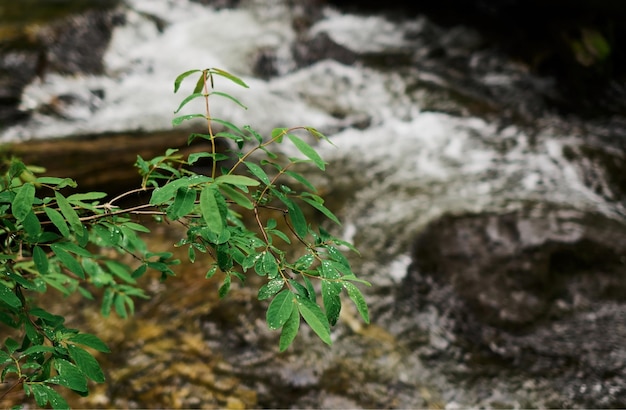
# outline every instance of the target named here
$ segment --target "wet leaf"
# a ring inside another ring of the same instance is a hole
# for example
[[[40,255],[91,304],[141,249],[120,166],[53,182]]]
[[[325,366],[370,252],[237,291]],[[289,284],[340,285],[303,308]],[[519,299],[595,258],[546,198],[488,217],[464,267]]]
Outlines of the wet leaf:
[[[298,308],[302,316],[307,323],[323,342],[331,346],[332,342],[330,336],[330,328],[328,320],[320,307],[309,299],[296,295],[297,303]]]
[[[343,285],[347,292],[350,298],[354,303],[358,311],[362,317],[365,323],[370,323],[369,313],[368,309],[367,304],[361,292],[356,286],[351,283],[347,282],[343,282]]]
[[[18,221],[23,221],[30,212],[31,212],[35,197],[35,186],[31,183],[25,183],[16,190],[16,195],[12,203],[12,212],[15,217]]]
[[[224,229],[224,225],[222,220],[222,216],[219,210],[216,198],[215,196],[219,194],[216,189],[211,186],[205,186],[201,192],[200,197],[200,207],[204,221],[206,222],[208,228],[215,234],[219,236]]]
[[[295,307],[294,296],[289,290],[285,289],[276,295],[270,304],[266,313],[266,321],[269,328],[275,330],[283,326],[288,319]]]
[[[325,163],[316,151],[308,144],[301,139],[296,136],[292,134],[288,134],[287,136],[300,152],[313,161],[317,167],[323,171],[325,170]]]
[[[100,366],[95,358],[90,353],[83,349],[68,343],[67,348],[70,356],[80,371],[86,376],[96,382],[101,383],[105,381],[105,376]]]
[[[281,352],[286,350],[292,343],[296,336],[299,330],[300,322],[300,314],[298,309],[293,309],[289,317],[283,326],[282,331],[279,342],[279,349]]]

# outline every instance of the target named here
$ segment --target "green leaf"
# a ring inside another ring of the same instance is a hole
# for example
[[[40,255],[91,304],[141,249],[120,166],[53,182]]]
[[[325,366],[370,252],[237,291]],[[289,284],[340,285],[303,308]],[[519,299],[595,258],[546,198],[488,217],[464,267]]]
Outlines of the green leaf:
[[[105,381],[105,376],[100,366],[95,358],[87,351],[72,344],[67,344],[68,353],[80,371],[86,376],[96,382],[101,383]]]
[[[47,207],[44,210],[46,214],[50,220],[59,231],[62,236],[66,237],[66,238],[70,236],[70,232],[67,224],[64,218],[60,212],[53,208]]]
[[[102,301],[101,312],[102,316],[107,317],[110,315],[111,310],[113,303],[113,301],[115,294],[112,288],[109,287],[105,289],[105,290]]]
[[[347,282],[342,283],[348,294],[350,298],[354,303],[358,311],[362,317],[365,323],[370,323],[369,313],[367,304],[361,292],[356,286],[351,283]]]
[[[341,309],[341,303],[340,294],[343,286],[337,282],[327,280],[323,280],[321,284],[321,290],[323,303],[327,318],[330,326],[334,326],[338,320]]]
[[[195,250],[193,246],[189,246],[188,249],[188,258],[191,263],[194,263],[196,259],[196,254]]]
[[[88,192],[86,193],[79,193],[73,194],[67,197],[67,199],[70,203],[74,203],[76,204],[81,202],[82,201],[89,201],[103,198],[107,196],[107,193],[101,192]]]
[[[260,185],[259,181],[246,176],[240,175],[223,175],[216,177],[215,182],[221,184],[227,183],[234,185],[252,186],[256,186]]]
[[[314,255],[310,254],[308,254],[301,256],[294,264],[294,269],[299,271],[308,269],[311,266],[315,259]]]
[[[122,225],[132,230],[140,232],[149,233],[151,232],[150,229],[140,224],[132,222],[126,222]]]
[[[341,223],[337,217],[327,208],[321,203],[318,202],[306,197],[301,197],[302,200],[310,205],[319,211],[332,221],[341,226]]]
[[[335,146],[330,139],[316,129],[312,127],[304,127],[307,131],[317,139],[322,139],[334,146]]]
[[[37,183],[45,185],[55,185],[59,189],[64,188],[68,186],[72,188],[77,188],[76,182],[72,179],[68,178],[46,177],[37,177]]]
[[[223,183],[220,187],[226,195],[233,201],[237,204],[247,209],[253,209],[254,205],[250,199],[246,195],[239,191]]]
[[[199,73],[202,71],[198,69],[193,69],[195,70],[190,70],[185,72],[181,74],[175,79],[174,86],[174,92],[175,94],[178,90],[183,80],[187,77],[195,73]]]
[[[33,259],[35,266],[40,274],[45,275],[48,273],[49,268],[48,259],[46,253],[38,246],[33,247]]]
[[[300,322],[300,314],[298,309],[293,309],[289,317],[283,326],[282,331],[279,342],[279,350],[282,352],[286,350],[291,344],[295,338],[299,330]]]
[[[13,354],[20,346],[20,345],[17,341],[10,337],[8,337],[5,341],[5,346],[6,346],[9,353],[9,354]]]
[[[346,269],[340,269],[340,271],[345,272],[346,270],[351,273],[351,269],[349,261],[347,259],[340,250],[335,247],[329,245],[326,249],[330,258],[334,261],[337,262],[342,265]]]
[[[187,114],[189,115],[185,115],[177,117],[176,117],[172,120],[172,124],[173,126],[177,126],[181,124],[182,122],[193,119],[197,118],[201,118],[206,119],[206,116],[203,114]]]
[[[325,170],[325,163],[316,151],[309,145],[301,139],[296,136],[292,134],[288,134],[287,136],[300,152],[313,161],[317,167],[323,171]]]
[[[92,348],[98,351],[106,353],[110,352],[110,350],[103,341],[96,336],[91,334],[83,333],[78,333],[68,338],[68,342],[69,341]]]
[[[27,356],[37,353],[46,353],[55,352],[55,348],[51,346],[35,345],[34,345],[25,350],[20,354],[19,358],[21,359]]]
[[[249,88],[249,86],[242,80],[238,77],[232,74],[220,69],[216,68],[210,68],[210,73],[218,75],[228,79],[237,84],[245,88]]]
[[[178,108],[174,111],[174,113],[178,113],[187,103],[197,98],[204,97],[206,96],[202,93],[193,93],[185,98],[181,103]]]
[[[288,319],[295,307],[295,301],[293,293],[286,289],[277,294],[271,302],[266,313],[266,321],[269,328],[275,330],[283,326]]]
[[[83,247],[71,242],[56,242],[51,245],[51,247],[54,251],[56,247],[65,251],[73,253],[80,256],[93,258],[94,256],[93,254]]]
[[[288,213],[293,225],[294,230],[299,237],[304,238],[308,231],[306,220],[299,206],[292,202],[289,204],[287,204],[288,209]]]
[[[72,272],[84,280],[85,274],[83,269],[80,263],[66,251],[57,244],[52,244],[51,248],[60,262]]]
[[[255,267],[255,271],[258,275],[263,276],[267,275],[271,278],[275,277],[278,272],[278,265],[275,258],[270,251],[265,251],[261,253],[254,266]]]
[[[222,284],[218,290],[218,295],[220,298],[224,298],[227,294],[230,289],[231,283],[231,277],[230,275],[226,275]]]
[[[316,297],[315,293],[310,292],[308,287],[304,286],[299,282],[293,279],[289,279],[289,283],[293,289],[294,288],[297,292],[297,295],[310,299],[312,302],[317,303],[315,299],[316,299]]]
[[[83,227],[78,215],[69,202],[64,196],[57,191],[55,191],[55,196],[56,200],[61,212],[67,221],[74,232],[79,233],[83,233]]]
[[[200,196],[200,207],[204,221],[206,222],[208,228],[217,235],[220,235],[224,228],[223,219],[217,204],[216,195],[220,195],[215,187],[208,185],[202,189]]]
[[[284,172],[284,173],[299,182],[311,191],[313,192],[317,192],[317,190],[315,186],[305,178],[302,175],[290,170],[288,170]]]
[[[25,183],[16,190],[16,195],[12,203],[12,212],[15,217],[18,221],[23,221],[32,209],[35,197],[35,186],[31,183]]]
[[[115,311],[120,318],[125,319],[129,316],[128,315],[125,302],[125,296],[122,294],[115,294],[114,298],[113,299],[113,303],[115,310]]]
[[[288,209],[288,213],[293,226],[294,230],[299,237],[304,238],[308,231],[306,220],[303,213],[299,206],[294,203],[294,202],[279,191],[275,189],[271,189],[271,192],[282,202],[286,205]]]
[[[127,283],[133,284],[137,282],[135,280],[132,276],[129,266],[120,262],[112,260],[108,260],[104,262],[110,272]]]
[[[247,107],[234,97],[226,93],[215,91],[211,92],[211,95],[216,95],[224,97],[234,102],[238,105],[247,110]]]
[[[281,278],[276,278],[271,280],[265,284],[259,289],[258,294],[258,300],[265,300],[270,298],[280,291],[284,287],[285,281]]]
[[[41,224],[37,217],[31,209],[24,219],[23,223],[24,229],[31,239],[38,238],[42,233]]]
[[[11,288],[7,287],[4,283],[0,282],[0,302],[3,302],[9,306],[15,309],[21,308],[22,304],[19,298],[15,294]]]
[[[213,265],[207,272],[205,276],[206,279],[209,279],[214,276],[218,269],[217,265]]]
[[[167,215],[170,219],[175,220],[187,215],[194,209],[197,193],[195,189],[189,189],[185,187],[180,187],[176,192],[175,201],[167,208]]]
[[[198,159],[203,158],[210,158],[215,161],[220,161],[225,160],[230,158],[230,157],[224,154],[219,153],[199,152],[195,152],[197,153],[192,153],[188,155],[187,163],[190,165],[194,164]]]
[[[45,310],[40,308],[35,307],[30,309],[30,314],[33,316],[39,317],[52,326],[56,326],[62,324],[65,320],[63,316],[55,315]]]
[[[264,184],[269,185],[271,184],[269,177],[261,167],[254,163],[246,161],[244,164],[250,171],[253,175],[263,182]]]
[[[289,130],[288,128],[276,128],[272,130],[271,135],[272,140],[274,140],[275,139],[278,144],[282,143],[283,138]]]
[[[27,385],[31,390],[38,406],[43,407],[49,402],[53,409],[68,409],[70,408],[68,404],[62,396],[52,388],[44,384],[34,383]]]
[[[62,385],[78,392],[88,392],[87,384],[87,380],[84,374],[74,365],[65,359],[56,358],[54,362],[54,366],[58,373],[57,375],[47,380],[47,382]]]
[[[296,296],[298,309],[306,322],[322,341],[331,346],[332,342],[330,336],[330,328],[328,320],[318,305],[307,298],[297,295]]]

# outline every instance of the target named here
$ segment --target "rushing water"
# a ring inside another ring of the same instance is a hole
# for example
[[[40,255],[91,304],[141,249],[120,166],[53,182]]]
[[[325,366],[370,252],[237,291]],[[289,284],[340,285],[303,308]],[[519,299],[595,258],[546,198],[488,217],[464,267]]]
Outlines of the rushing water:
[[[180,99],[172,93],[174,77],[192,68],[219,67],[242,77],[251,87],[244,90],[221,80],[216,86],[242,100],[250,109],[244,111],[227,101],[215,109],[216,115],[238,124],[249,124],[264,134],[278,126],[311,125],[328,134],[335,146],[319,145],[320,153],[330,163],[328,175],[311,175],[344,222],[342,235],[354,242],[364,256],[352,259],[360,274],[375,285],[365,292],[372,307],[375,326],[366,331],[346,317],[351,326],[338,327],[335,348],[330,352],[312,342],[309,349],[300,348],[268,369],[263,369],[263,353],[248,345],[219,347],[241,370],[233,372],[255,386],[264,406],[378,407],[469,406],[540,406],[550,402],[539,387],[523,379],[510,385],[501,379],[490,386],[459,388],[463,384],[422,363],[421,356],[451,349],[455,337],[446,326],[446,316],[435,310],[416,312],[412,319],[389,317],[395,290],[404,280],[411,262],[411,246],[418,231],[445,214],[512,212],[537,202],[597,213],[623,222],[623,203],[606,189],[590,186],[579,166],[564,154],[583,145],[579,126],[549,114],[540,97],[550,92],[551,79],[533,77],[522,64],[509,61],[502,55],[480,49],[481,35],[466,27],[443,29],[420,17],[391,21],[383,16],[347,14],[325,6],[322,18],[307,31],[308,37],[325,33],[336,43],[363,58],[350,65],[324,59],[310,66],[299,67],[291,48],[301,34],[293,29],[294,8],[287,1],[255,0],[238,9],[214,9],[184,0],[129,0],[124,11],[126,23],[116,28],[104,59],[104,75],[48,75],[25,88],[20,108],[32,111],[31,120],[3,129],[0,140],[9,141],[126,131],[158,131],[171,128],[170,121]],[[253,66],[270,49],[277,75],[266,80],[254,74]],[[246,322],[258,335],[243,337],[249,343],[270,340],[260,317]],[[210,340],[228,336],[211,321],[199,327]],[[65,95],[73,97],[56,106],[56,116],[40,108]],[[282,385],[290,386],[282,400],[269,390]],[[326,392],[316,400],[306,392],[307,388]],[[395,340],[411,328],[413,340]],[[438,59],[436,50],[444,50],[449,60]],[[276,368],[278,380],[265,381]],[[350,386],[349,371],[360,386]],[[323,377],[337,378],[336,387]]]

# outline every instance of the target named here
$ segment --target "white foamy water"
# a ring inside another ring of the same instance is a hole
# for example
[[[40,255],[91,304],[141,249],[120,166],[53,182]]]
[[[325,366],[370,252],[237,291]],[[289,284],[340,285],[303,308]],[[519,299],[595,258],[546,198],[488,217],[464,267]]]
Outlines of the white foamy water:
[[[582,183],[580,176],[562,154],[563,136],[540,135],[532,147],[526,134],[512,127],[502,130],[477,118],[461,118],[439,113],[421,113],[419,100],[408,95],[407,86],[432,75],[416,70],[410,74],[323,61],[267,81],[253,77],[251,68],[260,50],[273,49],[283,69],[292,67],[288,50],[296,37],[290,23],[290,8],[280,1],[256,0],[242,9],[217,11],[186,0],[132,0],[126,13],[127,24],[116,28],[105,58],[106,75],[100,76],[71,76],[49,75],[43,83],[36,81],[24,91],[22,108],[33,109],[57,101],[59,96],[73,95],[56,106],[64,118],[35,111],[31,121],[5,130],[0,137],[1,141],[140,130],[153,131],[170,129],[175,108],[195,83],[195,79],[183,85],[181,95],[173,95],[173,81],[180,73],[194,68],[219,67],[242,77],[251,87],[246,90],[218,77],[217,88],[233,95],[249,107],[247,111],[227,100],[213,100],[212,114],[239,125],[251,125],[263,134],[276,127],[308,125],[329,133],[336,146],[319,145],[319,149],[331,163],[331,188],[352,192],[351,204],[344,212],[347,219],[357,227],[356,239],[361,235],[374,238],[395,232],[397,249],[387,247],[384,252],[401,253],[410,237],[427,222],[446,212],[497,210],[513,207],[522,200],[550,201],[612,213],[611,209]],[[324,32],[340,44],[357,52],[413,47],[418,48],[421,41],[419,33],[427,24],[423,19],[397,24],[378,16],[361,16],[342,14],[327,8],[323,19],[311,28],[311,34]],[[340,128],[359,118],[369,119],[368,129]],[[165,28],[159,32],[154,19],[164,20]],[[185,107],[183,114],[194,112],[193,107]],[[380,242],[372,241],[367,246],[377,247]],[[297,151],[286,146],[290,154],[297,155]]]
[[[218,78],[217,89],[234,95],[250,108],[246,111],[228,100],[213,100],[212,114],[239,125],[251,125],[263,134],[276,127],[306,125],[328,132],[336,147],[320,145],[319,149],[331,163],[331,184],[353,194],[352,203],[345,211],[345,217],[358,228],[354,238],[386,236],[393,230],[397,248],[385,248],[390,254],[402,253],[410,237],[430,220],[446,212],[500,210],[514,206],[522,200],[551,201],[611,213],[611,209],[583,184],[575,169],[562,156],[563,138],[555,139],[553,135],[540,135],[532,147],[526,134],[512,127],[502,130],[477,118],[461,118],[439,113],[421,113],[419,101],[407,94],[407,86],[431,75],[416,70],[411,79],[406,72],[381,71],[356,65],[348,66],[332,61],[323,61],[267,81],[253,77],[251,68],[260,50],[273,49],[284,69],[291,67],[289,48],[296,37],[290,23],[290,8],[279,1],[258,0],[241,9],[217,11],[186,0],[132,0],[126,15],[127,24],[116,28],[105,58],[106,75],[100,76],[71,76],[49,75],[43,83],[36,81],[24,91],[22,108],[33,110],[68,94],[74,98],[56,106],[63,117],[36,112],[29,122],[6,129],[0,137],[2,141],[139,130],[150,131],[170,129],[174,109],[195,83],[195,79],[183,85],[181,95],[173,95],[173,81],[180,73],[194,68],[219,67],[242,77],[251,88],[245,89]],[[326,8],[325,18],[311,28],[311,34],[325,32],[340,44],[357,52],[416,47],[420,44],[419,32],[426,24],[424,19],[395,25],[382,17],[347,15]],[[350,128],[336,131],[359,117],[369,119],[370,127],[364,130]],[[155,18],[167,23],[162,31],[157,30]],[[377,247],[379,242],[366,240],[368,246]],[[195,112],[193,107],[186,107],[183,113]],[[297,155],[297,151],[286,146],[290,154]]]

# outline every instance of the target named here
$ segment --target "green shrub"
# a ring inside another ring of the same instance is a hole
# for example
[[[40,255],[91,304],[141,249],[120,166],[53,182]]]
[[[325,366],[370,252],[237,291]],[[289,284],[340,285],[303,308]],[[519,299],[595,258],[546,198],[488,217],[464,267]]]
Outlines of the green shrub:
[[[276,128],[267,139],[249,127],[240,128],[226,121],[210,117],[209,99],[223,97],[243,107],[236,98],[213,89],[216,78],[247,87],[242,80],[222,70],[212,69],[186,71],[175,80],[175,93],[186,78],[195,75],[199,77],[191,94],[184,98],[176,112],[194,100],[202,101],[205,112],[174,117],[174,126],[199,117],[207,122],[207,133],[192,133],[187,140],[205,139],[211,145],[211,151],[194,153],[185,158],[174,149],[167,150],[164,155],[148,160],[138,157],[136,165],[142,177],[142,186],[111,199],[103,192],[67,193],[77,185],[72,179],[42,176],[16,158],[6,164],[0,184],[0,320],[21,336],[6,338],[0,351],[1,382],[10,384],[8,391],[21,387],[40,406],[67,407],[67,402],[54,386],[62,386],[81,395],[88,395],[88,381],[105,382],[105,376],[98,362],[88,349],[108,353],[107,345],[97,337],[66,326],[64,318],[36,304],[46,299],[40,296],[52,288],[67,296],[76,292],[86,299],[101,297],[101,312],[105,317],[113,311],[123,319],[134,312],[134,299],[148,297],[136,280],[150,270],[159,272],[162,280],[174,275],[173,266],[179,263],[170,252],[151,252],[141,236],[150,231],[137,216],[147,214],[163,221],[175,221],[186,228],[186,235],[173,246],[186,247],[189,261],[193,263],[198,252],[210,254],[213,261],[206,273],[206,278],[221,274],[223,281],[218,291],[220,297],[226,296],[234,279],[243,282],[251,272],[264,278],[264,283],[258,290],[258,300],[271,300],[265,315],[269,329],[280,329],[279,350],[284,351],[294,342],[302,318],[324,343],[331,344],[330,329],[337,322],[341,307],[341,293],[345,290],[365,321],[369,321],[367,305],[355,283],[368,283],[356,278],[340,247],[355,250],[352,245],[309,223],[301,206],[310,206],[317,213],[339,225],[338,218],[325,206],[315,187],[293,166],[306,161],[325,171],[325,163],[315,150],[297,134],[303,132],[327,142],[325,135],[310,127]],[[303,158],[285,158],[272,151],[272,146],[287,141],[294,144]],[[145,203],[123,207],[124,199],[141,191],[148,193]],[[190,170],[201,159],[210,160],[210,174],[197,174]],[[228,153],[216,152],[216,140],[227,139],[236,149]],[[294,248],[293,241],[297,241],[302,253],[293,259],[287,251]],[[121,263],[122,255],[131,255],[136,264]],[[272,214],[285,217],[282,230]],[[224,170],[219,164],[230,158],[232,165]]]

